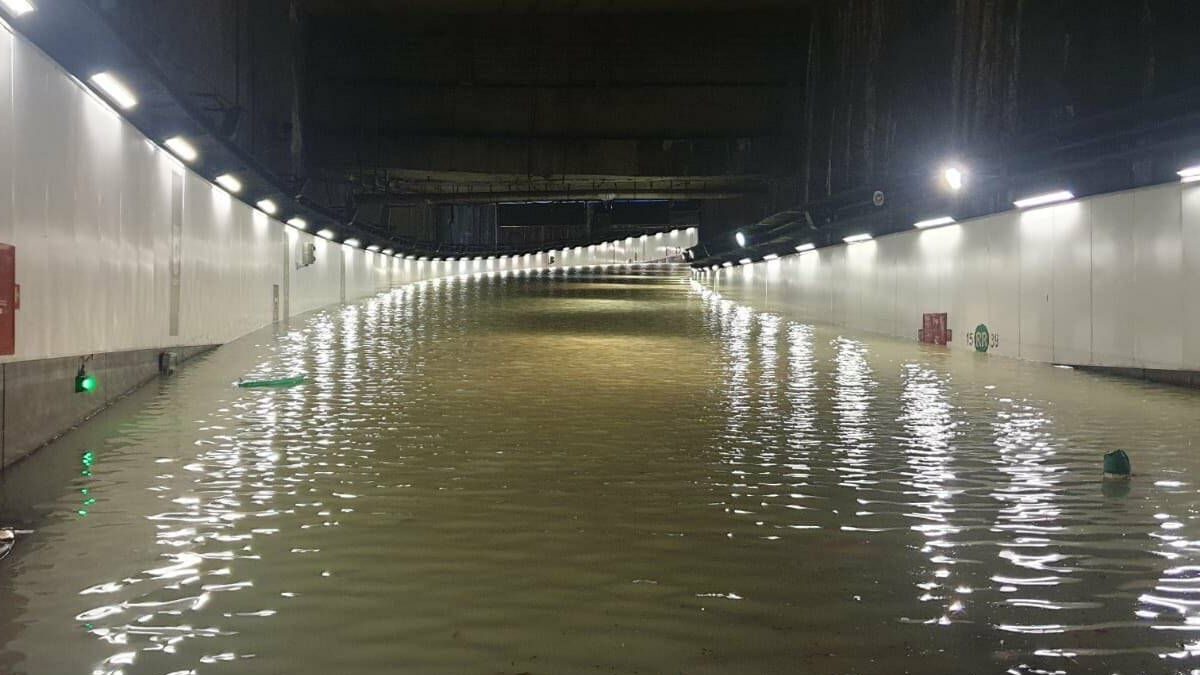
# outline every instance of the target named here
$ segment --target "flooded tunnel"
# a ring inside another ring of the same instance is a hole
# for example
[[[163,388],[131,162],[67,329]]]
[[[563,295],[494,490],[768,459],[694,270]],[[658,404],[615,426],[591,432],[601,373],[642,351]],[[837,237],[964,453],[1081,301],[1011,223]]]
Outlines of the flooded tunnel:
[[[1196,521],[1200,385],[1200,140],[1191,130],[1194,7],[1184,2],[650,1],[434,2],[0,0],[0,523],[0,673],[124,675],[275,673],[1185,673],[1200,667]]]

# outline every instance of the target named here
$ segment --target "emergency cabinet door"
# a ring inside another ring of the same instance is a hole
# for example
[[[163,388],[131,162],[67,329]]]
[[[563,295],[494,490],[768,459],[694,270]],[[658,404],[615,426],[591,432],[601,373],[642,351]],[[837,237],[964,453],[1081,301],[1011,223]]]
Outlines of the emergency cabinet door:
[[[17,290],[15,272],[15,247],[5,244],[0,244],[0,355],[11,355],[15,353],[15,314],[17,307]]]

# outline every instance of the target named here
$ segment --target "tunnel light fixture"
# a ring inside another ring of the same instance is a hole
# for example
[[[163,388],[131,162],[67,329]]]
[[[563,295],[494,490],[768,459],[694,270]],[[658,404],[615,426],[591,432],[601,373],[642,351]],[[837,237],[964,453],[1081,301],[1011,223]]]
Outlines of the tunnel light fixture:
[[[961,190],[964,185],[966,174],[962,169],[956,166],[948,166],[943,169],[942,174],[942,178],[949,189],[956,192]]]
[[[385,248],[387,249],[383,249],[382,253],[386,255],[392,255],[395,253],[394,249],[390,248]]]
[[[843,237],[843,241],[848,244],[859,243],[872,240],[872,235],[865,233],[846,236],[848,237]]]
[[[35,10],[34,5],[27,0],[0,0],[8,12],[14,16],[21,16]]]
[[[428,261],[428,258],[424,256],[422,256],[417,259],[420,262],[424,262]]]
[[[377,245],[371,245],[367,247],[367,250],[373,252],[379,252],[381,248]]]
[[[751,263],[753,259],[747,258],[743,258],[738,261],[739,266],[740,265],[746,265]]]
[[[732,267],[733,266],[733,262],[729,261],[725,261],[722,265],[723,267],[728,268]]]
[[[181,136],[177,136],[167,139],[164,143],[165,147],[182,160],[186,162],[194,162],[198,157],[198,152],[193,145]]]
[[[355,238],[347,238],[343,243],[344,245],[356,248],[360,246],[360,241]]]
[[[1072,192],[1065,190],[1061,190],[1048,193],[1037,195],[1016,200],[1012,203],[1018,208],[1023,209],[1072,200],[1074,196]]]
[[[771,253],[764,256],[763,261],[771,261],[779,259],[779,254]]]
[[[1182,183],[1187,183],[1200,182],[1200,165],[1180,169],[1177,173],[1180,177]]]
[[[216,183],[229,192],[235,194],[240,192],[243,187],[242,182],[237,178],[231,174],[226,173],[219,176],[215,179]]]
[[[137,106],[138,100],[130,89],[110,72],[105,71],[93,75],[90,80],[108,99],[122,109],[127,110]]]
[[[747,246],[748,240],[747,236],[744,232],[739,230],[735,234],[735,241],[739,247],[743,248]]]
[[[328,240],[332,240],[336,235],[332,230],[328,229],[322,229],[317,232],[318,236]],[[300,220],[298,219],[293,219],[288,221],[290,225],[295,220]]]
[[[308,224],[303,218],[297,217],[293,217],[287,221],[287,224],[292,227],[299,230],[307,230]],[[329,230],[322,230],[319,235],[327,239],[332,239],[333,233]],[[327,237],[324,233],[325,231],[329,233]]]
[[[952,217],[946,216],[917,221],[913,226],[916,228],[921,229],[934,228],[948,225],[956,223],[956,220]]]
[[[796,251],[801,253],[814,250],[815,249],[815,245],[811,243],[804,243],[796,246],[795,249]]]
[[[270,215],[275,215],[278,211],[278,207],[275,202],[269,199],[264,199],[256,202],[256,207],[262,211]]]

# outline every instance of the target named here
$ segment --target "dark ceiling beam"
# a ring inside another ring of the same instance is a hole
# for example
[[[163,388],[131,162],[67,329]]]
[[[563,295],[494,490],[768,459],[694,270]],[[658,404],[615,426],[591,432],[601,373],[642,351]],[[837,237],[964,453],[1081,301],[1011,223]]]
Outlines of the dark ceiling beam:
[[[542,131],[535,133],[492,132],[455,127],[427,128],[386,127],[370,129],[370,143],[382,140],[403,142],[407,140],[472,141],[496,141],[510,143],[533,143],[545,141],[629,142],[659,141],[679,144],[720,142],[725,143],[736,143],[749,141],[774,142],[783,140],[785,136],[754,129],[715,133],[709,135],[692,133],[685,136],[675,135],[659,130],[613,134]],[[362,131],[351,126],[314,126],[312,128],[320,137],[319,141],[332,144],[352,146],[363,138]]]
[[[562,190],[462,192],[458,193],[442,193],[423,195],[359,195],[356,199],[357,203],[363,206],[379,205],[400,206],[420,204],[485,204],[501,202],[552,201],[602,201],[625,200],[728,200],[746,196],[749,191],[641,190],[620,189],[612,190]],[[765,186],[752,191],[756,193],[765,192]]]
[[[648,89],[660,90],[683,89],[781,89],[797,86],[797,82],[787,81],[765,80],[684,81],[678,80],[602,81],[490,80],[467,81],[451,80],[415,80],[400,78],[355,78],[327,76],[321,79],[321,84],[353,91],[370,91],[374,94],[382,90],[436,89],[536,89],[559,90]]]

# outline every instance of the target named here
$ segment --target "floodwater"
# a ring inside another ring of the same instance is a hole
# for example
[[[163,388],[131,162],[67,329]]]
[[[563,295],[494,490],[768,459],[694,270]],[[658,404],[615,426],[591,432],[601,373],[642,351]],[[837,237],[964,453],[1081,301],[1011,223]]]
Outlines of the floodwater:
[[[557,279],[510,277],[428,283],[300,318],[286,331],[257,333],[186,366],[176,378],[151,384],[8,472],[0,488],[0,522],[29,530],[0,564],[0,672],[45,674],[418,673],[1092,673],[1187,672],[1200,666],[1200,524],[1197,520],[1200,397],[1194,392],[849,333],[751,309],[674,278],[605,276]],[[1137,476],[1126,485],[1101,482],[1101,454],[1117,447],[1130,450]],[[312,384],[287,390],[235,390],[232,379],[309,372]]]

